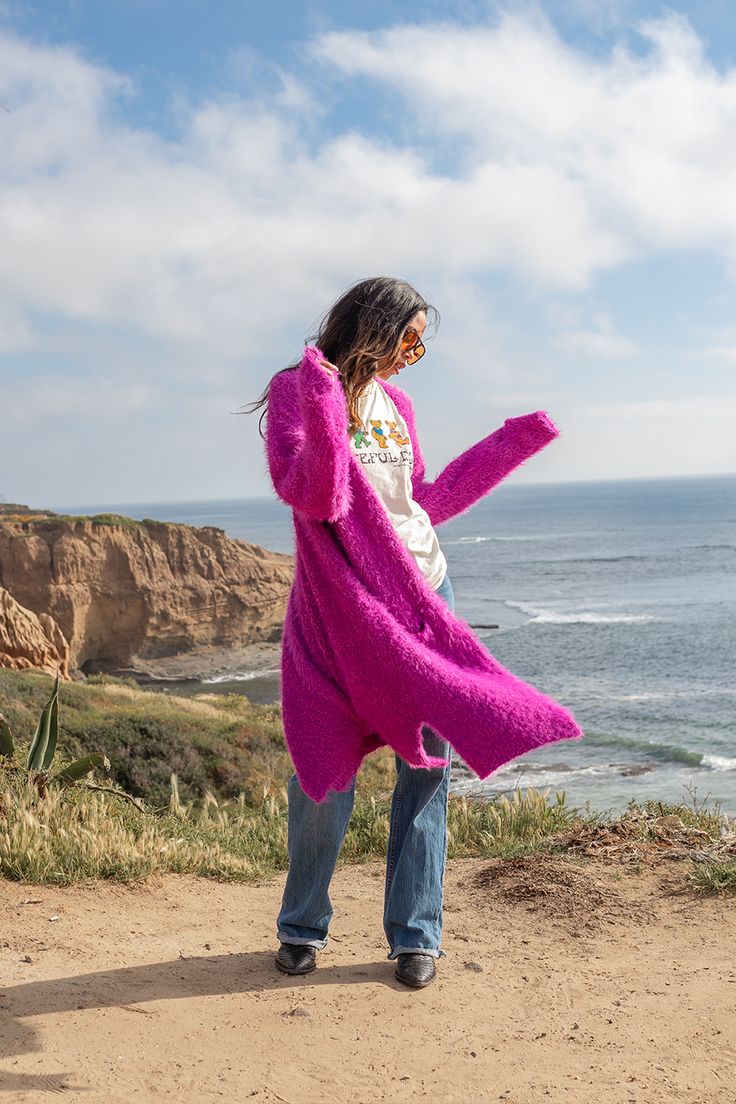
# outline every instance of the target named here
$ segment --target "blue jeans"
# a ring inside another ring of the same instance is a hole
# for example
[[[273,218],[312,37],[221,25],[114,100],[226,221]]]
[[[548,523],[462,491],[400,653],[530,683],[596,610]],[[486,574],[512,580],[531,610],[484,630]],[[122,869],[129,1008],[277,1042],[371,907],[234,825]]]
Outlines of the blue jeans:
[[[395,754],[396,782],[392,798],[384,896],[384,929],[389,947],[388,960],[402,953],[418,953],[441,957],[443,881],[447,852],[447,806],[451,766],[430,769],[412,768]],[[321,804],[314,801],[302,790],[295,774],[288,784],[288,846],[289,868],[276,930],[280,942],[308,945],[321,949],[327,945],[328,927],[333,915],[329,887],[354,805],[356,778],[345,792],[332,791]],[[429,754],[451,759],[452,747],[426,724],[423,728],[424,745]],[[454,612],[454,593],[447,572],[436,592]]]

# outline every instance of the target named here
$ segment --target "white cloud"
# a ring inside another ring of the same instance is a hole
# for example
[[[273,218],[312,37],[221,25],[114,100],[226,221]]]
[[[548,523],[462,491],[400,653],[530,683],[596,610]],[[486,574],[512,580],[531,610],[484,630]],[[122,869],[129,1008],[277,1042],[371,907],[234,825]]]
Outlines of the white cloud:
[[[35,395],[29,381],[3,382],[2,398],[24,423],[63,412],[82,445],[86,433],[100,452],[88,475],[91,496],[125,481],[122,446],[92,432],[95,419],[134,414],[140,491],[158,452],[173,457],[197,493],[234,494],[246,486],[238,473],[224,486],[220,466],[183,453],[199,433],[216,445],[221,442],[220,393],[225,421],[231,409],[259,393],[272,371],[296,353],[303,333],[344,284],[372,272],[410,273],[446,315],[426,378],[440,397],[449,379],[456,391],[447,411],[478,407],[478,425],[487,423],[486,411],[543,392],[551,407],[556,383],[517,339],[523,324],[489,308],[482,280],[488,272],[514,273],[530,294],[567,294],[588,287],[597,274],[638,258],[683,249],[709,249],[729,264],[736,256],[735,71],[716,72],[685,19],[673,15],[641,26],[649,51],[635,56],[621,44],[606,57],[591,58],[563,42],[542,15],[504,15],[496,27],[430,23],[372,34],[326,34],[314,42],[315,65],[282,74],[273,97],[178,103],[179,136],[167,138],[134,125],[120,109],[136,91],[128,77],[93,64],[69,47],[47,47],[0,32],[0,100],[12,110],[0,113],[0,352],[42,351],[49,366]],[[339,97],[339,71],[345,80],[370,79],[416,124],[416,149],[346,128],[333,136],[321,132],[327,96]],[[635,346],[602,317],[560,324],[558,340],[565,349],[602,356],[630,356]],[[458,151],[452,175],[433,166],[421,144],[424,137]],[[228,473],[236,473],[245,420],[230,418]],[[173,408],[182,423],[156,440],[152,410],[163,420]],[[262,462],[253,418],[248,479]],[[412,65],[398,64],[410,36]],[[568,473],[586,464],[567,457]],[[53,479],[46,460],[39,480]],[[195,397],[180,401],[180,385]]]
[[[8,110],[4,115],[0,129],[0,144],[3,155],[3,182],[26,181],[32,172],[59,173],[83,157],[91,155],[98,149],[101,129],[105,122],[105,112],[114,97],[131,91],[131,84],[125,76],[91,64],[66,47],[37,46],[17,37],[0,31],[0,100]]]
[[[736,415],[736,397],[729,395],[714,396],[703,394],[690,397],[644,401],[579,403],[561,399],[550,409],[561,435],[540,455],[538,463],[526,466],[520,478],[541,482],[658,477],[736,472],[736,450],[732,429]]]
[[[46,419],[115,420],[126,417],[150,406],[157,396],[156,388],[140,381],[134,382],[119,381],[103,377],[85,377],[42,374],[4,382],[2,390],[2,413],[8,433],[7,423],[11,422],[18,426],[37,426]]]
[[[711,358],[727,362],[736,361],[736,327],[726,326],[711,331],[707,336],[708,344],[691,350],[689,356],[694,359]]]
[[[599,61],[564,43],[540,15],[505,15],[496,28],[444,24],[392,29],[378,34],[332,33],[313,46],[319,62],[352,77],[371,77],[415,110],[417,123],[461,142],[464,155],[453,178],[434,170],[419,153],[350,132],[306,142],[301,124],[316,100],[302,78],[283,73],[282,92],[267,103],[234,98],[181,108],[182,134],[171,141],[121,122],[115,101],[132,93],[129,79],[88,62],[69,49],[33,45],[6,34],[0,38],[0,99],[13,108],[0,119],[0,235],[0,290],[25,305],[83,321],[129,326],[170,341],[201,344],[220,356],[235,356],[284,319],[317,314],[340,282],[371,271],[403,270],[407,259],[430,280],[449,274],[467,278],[493,268],[511,270],[546,288],[586,287],[595,273],[657,249],[711,248],[729,260],[736,256],[736,147],[731,140],[736,100],[736,76],[710,67],[694,33],[682,18],[673,16],[641,26],[651,48],[642,58],[621,47]],[[411,31],[412,66],[396,65]]]
[[[736,362],[736,344],[732,345],[717,345],[708,347],[702,350],[702,355],[709,356],[728,361],[732,361]]]
[[[598,312],[592,319],[592,327],[587,329],[581,328],[571,328],[563,330],[554,338],[554,344],[563,351],[608,359],[618,359],[633,356],[637,351],[636,344],[624,336],[616,333],[608,316],[603,312]]]
[[[23,312],[14,304],[7,302],[0,302],[0,356],[23,352],[32,348],[35,343],[31,325]]]
[[[612,403],[592,403],[582,408],[580,412],[583,417],[610,419],[631,422],[659,422],[663,423],[682,422],[709,426],[714,429],[721,423],[733,424],[736,413],[736,396],[695,395],[680,398]],[[734,456],[736,460],[736,444],[732,442]]]
[[[317,57],[352,77],[369,77],[410,103],[419,132],[443,133],[466,140],[465,186],[481,180],[486,203],[471,205],[481,232],[503,226],[510,248],[501,261],[552,284],[585,285],[595,271],[656,250],[711,249],[731,263],[736,259],[736,146],[733,141],[733,122],[736,111],[736,68],[720,74],[704,55],[702,44],[686,19],[673,13],[641,24],[638,30],[650,48],[641,56],[619,42],[607,58],[594,58],[563,42],[542,14],[503,14],[497,27],[430,26],[392,29],[375,33],[335,32],[323,36],[315,46]],[[408,39],[412,45],[412,66],[396,64]],[[499,238],[492,232],[491,263],[498,261]]]

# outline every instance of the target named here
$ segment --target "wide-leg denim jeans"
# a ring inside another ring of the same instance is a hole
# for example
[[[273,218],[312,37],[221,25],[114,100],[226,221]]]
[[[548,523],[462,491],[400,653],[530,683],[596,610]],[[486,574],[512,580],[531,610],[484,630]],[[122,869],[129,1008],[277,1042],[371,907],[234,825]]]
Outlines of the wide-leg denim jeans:
[[[447,814],[450,762],[446,768],[412,769],[396,754],[395,761],[397,776],[392,798],[384,896],[384,927],[389,947],[388,959],[409,952],[441,957],[443,881],[447,855]],[[329,924],[334,913],[328,890],[354,806],[356,778],[345,792],[333,792],[320,804],[305,794],[294,774],[288,785],[288,846],[289,870],[277,923],[277,935],[281,942],[308,945],[323,949],[327,944]],[[426,724],[423,729],[425,747],[428,753],[451,760],[452,747]],[[436,592],[454,612],[454,592],[447,572]]]

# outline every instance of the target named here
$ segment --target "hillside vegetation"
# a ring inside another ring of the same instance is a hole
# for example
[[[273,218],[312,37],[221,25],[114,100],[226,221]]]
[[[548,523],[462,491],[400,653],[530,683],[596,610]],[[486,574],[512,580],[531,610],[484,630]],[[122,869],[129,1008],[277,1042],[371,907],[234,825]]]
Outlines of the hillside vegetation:
[[[111,760],[111,780],[132,795],[143,798],[152,807],[169,807],[171,773],[177,776],[181,801],[199,804],[208,789],[219,800],[236,799],[242,792],[247,805],[259,804],[264,786],[285,787],[294,770],[284,742],[280,705],[255,705],[242,695],[203,695],[193,699],[142,689],[135,681],[102,674],[63,684],[59,699],[59,752],[71,759],[100,750]],[[0,708],[19,742],[30,743],[40,713],[52,690],[54,678],[41,672],[19,672],[0,668]],[[384,751],[367,759],[363,772],[369,789],[376,791],[392,786],[393,756]]]
[[[190,873],[227,880],[256,881],[288,866],[288,809],[286,785],[293,771],[284,743],[279,706],[257,706],[241,695],[180,698],[141,689],[134,682],[102,675],[63,685],[59,698],[59,764],[96,752],[110,760],[111,770],[62,787],[28,767],[28,748],[55,681],[45,674],[0,669],[0,709],[13,735],[13,754],[0,759],[0,876],[35,883],[68,884],[107,877],[127,882],[158,872]],[[631,873],[662,859],[682,859],[683,876],[697,892],[736,892],[736,829],[718,810],[648,801],[642,807],[631,801],[625,815],[614,819],[569,805],[563,791],[551,798],[530,788],[484,802],[451,795],[448,813],[448,857],[514,859],[528,854],[559,853],[576,863],[595,857],[619,863]],[[359,774],[355,806],[339,863],[365,862],[386,856],[394,775],[393,753],[387,748],[369,756]]]

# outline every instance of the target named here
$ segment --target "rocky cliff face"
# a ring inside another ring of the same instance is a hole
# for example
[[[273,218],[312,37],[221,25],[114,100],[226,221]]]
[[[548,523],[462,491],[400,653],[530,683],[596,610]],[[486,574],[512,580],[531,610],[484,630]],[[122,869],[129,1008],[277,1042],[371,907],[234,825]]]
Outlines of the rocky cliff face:
[[[19,604],[8,591],[0,586],[0,667],[18,670],[27,669],[37,669],[53,674],[59,673],[62,678],[69,678],[69,646],[57,623],[46,612],[37,615]]]
[[[127,667],[134,661],[181,654],[206,645],[233,646],[254,642],[279,640],[294,569],[294,557],[228,537],[223,530],[104,515],[97,518],[30,517],[29,521],[7,509],[0,518],[0,586],[37,621],[49,646],[38,640],[37,665],[49,669],[49,647],[56,647],[60,657],[67,642],[69,666],[87,672]],[[0,666],[12,650],[0,640]],[[0,624],[22,620],[16,608]]]

